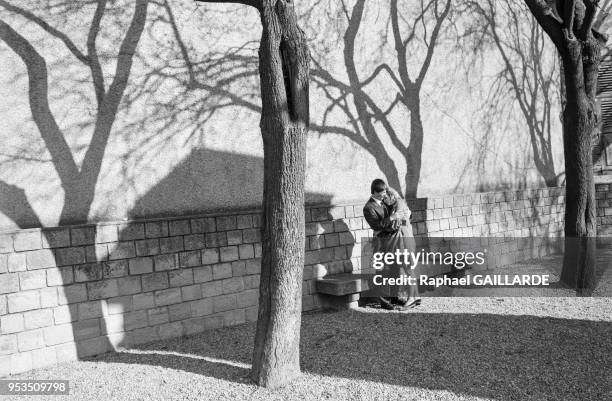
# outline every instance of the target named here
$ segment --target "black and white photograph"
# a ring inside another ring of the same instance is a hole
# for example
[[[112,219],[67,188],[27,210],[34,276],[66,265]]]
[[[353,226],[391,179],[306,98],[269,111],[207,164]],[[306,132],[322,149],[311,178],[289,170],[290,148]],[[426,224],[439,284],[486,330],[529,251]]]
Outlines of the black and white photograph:
[[[0,400],[256,400],[612,401],[612,0],[0,0]]]

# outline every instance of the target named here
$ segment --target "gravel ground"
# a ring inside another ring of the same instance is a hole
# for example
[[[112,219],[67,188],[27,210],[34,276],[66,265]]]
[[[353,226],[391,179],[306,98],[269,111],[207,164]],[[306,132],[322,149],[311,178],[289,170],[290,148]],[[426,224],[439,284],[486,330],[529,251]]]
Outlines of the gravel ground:
[[[364,308],[351,311],[305,314],[303,318],[302,341],[302,376],[289,386],[275,391],[258,388],[247,381],[254,331],[252,324],[208,331],[195,336],[154,343],[121,353],[108,354],[91,360],[68,363],[20,375],[15,378],[70,379],[72,396],[57,396],[51,399],[99,400],[470,400],[612,400],[612,298],[426,298],[420,307],[403,312]]]

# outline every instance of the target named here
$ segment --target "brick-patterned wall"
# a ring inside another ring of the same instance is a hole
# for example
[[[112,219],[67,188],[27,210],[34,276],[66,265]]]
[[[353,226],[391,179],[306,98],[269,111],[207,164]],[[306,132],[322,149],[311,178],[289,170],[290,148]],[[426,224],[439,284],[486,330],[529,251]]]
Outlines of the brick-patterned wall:
[[[100,353],[134,344],[199,332],[204,330],[256,320],[261,251],[260,236],[261,219],[258,211],[229,214],[26,230],[0,234],[0,376]],[[417,235],[450,236],[509,235],[517,236],[556,235],[563,229],[563,188],[544,189],[461,195],[412,200],[410,204],[413,214],[413,227]],[[372,234],[362,216],[363,203],[346,205],[310,207],[306,210],[306,262],[303,286],[303,306],[306,311],[319,307],[319,299],[314,292],[314,279],[326,275],[360,269],[360,239]]]
[[[597,213],[598,235],[607,236],[612,236],[612,184],[600,184],[596,185]]]

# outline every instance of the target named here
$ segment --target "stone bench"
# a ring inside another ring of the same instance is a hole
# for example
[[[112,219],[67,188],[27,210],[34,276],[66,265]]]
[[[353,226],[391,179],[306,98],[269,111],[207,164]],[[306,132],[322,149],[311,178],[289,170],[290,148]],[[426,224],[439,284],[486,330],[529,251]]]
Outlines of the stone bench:
[[[357,308],[360,297],[374,296],[373,290],[369,295],[368,293],[376,287],[373,283],[373,276],[379,273],[374,269],[365,269],[359,272],[349,273],[342,273],[327,275],[316,280],[316,290],[319,295],[323,308],[344,309]],[[428,268],[428,276],[436,276],[450,273],[455,269],[450,265],[430,265]]]

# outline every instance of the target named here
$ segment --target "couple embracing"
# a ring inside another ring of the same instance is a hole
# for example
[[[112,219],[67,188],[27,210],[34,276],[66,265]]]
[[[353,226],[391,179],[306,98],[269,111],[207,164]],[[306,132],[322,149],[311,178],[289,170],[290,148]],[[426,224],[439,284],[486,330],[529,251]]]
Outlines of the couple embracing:
[[[375,179],[371,184],[371,196],[363,210],[364,216],[374,233],[374,252],[388,252],[395,253],[397,249],[415,251],[415,243],[410,222],[411,211],[396,191],[386,185],[382,179]],[[398,305],[398,309],[405,309],[417,306],[421,303],[416,285],[403,285],[390,287],[379,299],[381,308],[389,310],[395,309],[394,304]],[[385,277],[394,278],[412,275],[412,271],[409,266],[402,264],[386,265],[381,273]]]

